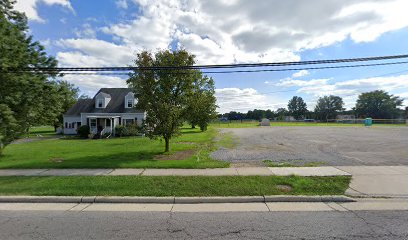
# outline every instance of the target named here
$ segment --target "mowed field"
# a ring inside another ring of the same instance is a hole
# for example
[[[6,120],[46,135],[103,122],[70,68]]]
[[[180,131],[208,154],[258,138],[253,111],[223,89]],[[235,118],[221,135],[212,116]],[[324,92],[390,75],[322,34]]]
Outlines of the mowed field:
[[[152,140],[146,137],[129,137],[92,140],[94,139],[80,139],[72,137],[66,137],[58,136],[52,133],[53,129],[48,127],[40,127],[32,130],[29,138],[20,139],[6,147],[0,159],[0,168],[207,168],[228,167],[230,163],[211,159],[208,155],[224,144],[228,147],[230,139],[226,138],[218,138],[216,143],[215,141],[218,131],[212,127],[207,132],[202,132],[198,129],[185,128],[181,129],[182,135],[171,140],[171,149],[170,153],[164,153],[164,141],[158,140]]]
[[[279,126],[248,128],[228,128],[222,129],[223,134],[231,134],[238,140],[239,144],[233,148],[229,149],[221,149],[211,154],[212,158],[235,163],[247,163],[255,165],[263,165],[263,162],[297,165],[303,166],[311,163],[314,165],[344,165],[408,165],[408,127],[404,125],[399,126],[379,125],[370,127],[347,125],[334,125],[328,126],[308,125],[296,126]]]

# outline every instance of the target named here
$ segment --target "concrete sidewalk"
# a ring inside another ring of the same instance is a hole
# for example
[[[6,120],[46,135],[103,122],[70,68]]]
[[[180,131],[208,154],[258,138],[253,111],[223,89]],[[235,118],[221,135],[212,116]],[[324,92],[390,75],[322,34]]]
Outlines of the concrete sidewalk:
[[[350,187],[346,192],[347,195],[358,197],[408,197],[408,166],[346,166],[337,168],[353,175]]]
[[[288,176],[292,175],[305,176],[352,176],[352,180],[349,188],[346,193],[351,196],[358,197],[408,197],[408,166],[338,166],[336,167],[327,166],[323,167],[254,167],[232,168],[202,169],[4,169],[0,170],[0,176],[133,176],[228,176]]]
[[[284,212],[327,211],[335,211],[339,212],[377,210],[408,210],[408,199],[360,199],[359,201],[343,203],[335,202],[279,202],[253,203],[212,203],[190,204],[176,204],[178,203],[168,204],[118,203],[27,203],[0,203],[0,211],[56,211],[87,212],[92,211],[99,212],[145,212],[147,211],[152,212],[156,211],[163,212],[279,212],[286,211]]]
[[[283,168],[253,167],[245,167],[241,168],[227,168],[205,169],[0,169],[0,176],[102,176],[132,176],[130,175],[139,176],[269,176],[273,175],[284,176],[294,175],[305,176],[350,176],[350,174],[335,167],[305,167]]]

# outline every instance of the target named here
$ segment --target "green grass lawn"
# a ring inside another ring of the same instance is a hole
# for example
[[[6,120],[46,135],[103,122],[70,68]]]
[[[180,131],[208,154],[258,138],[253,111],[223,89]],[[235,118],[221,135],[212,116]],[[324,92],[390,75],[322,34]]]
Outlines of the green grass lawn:
[[[164,146],[164,141],[156,140],[152,140],[146,137],[133,137],[92,140],[88,139],[72,139],[74,138],[44,140],[25,143],[8,145],[0,158],[0,168],[205,168],[228,167],[229,163],[213,160],[209,157],[209,153],[215,150],[217,146],[214,140],[217,134],[217,130],[211,127],[207,132],[202,132],[198,129],[182,128],[182,136],[172,139],[171,144],[171,152],[163,156]],[[154,160],[158,155],[162,155],[162,159],[170,159],[172,160]],[[172,153],[181,158],[171,159]],[[182,150],[187,154],[179,155]]]
[[[234,196],[279,195],[285,194],[292,195],[334,195],[343,194],[348,187],[351,178],[342,176],[336,177],[310,177],[288,176],[284,177],[280,176],[226,176],[218,177],[196,176],[187,177],[175,176],[156,177],[140,176],[70,176],[68,177],[0,177],[0,195],[71,196]]]
[[[54,127],[50,126],[38,126],[34,127],[31,127],[29,131],[28,137],[32,138],[35,137],[50,137],[57,136],[57,135],[54,130]],[[22,137],[27,137],[27,135],[25,136],[23,135]]]

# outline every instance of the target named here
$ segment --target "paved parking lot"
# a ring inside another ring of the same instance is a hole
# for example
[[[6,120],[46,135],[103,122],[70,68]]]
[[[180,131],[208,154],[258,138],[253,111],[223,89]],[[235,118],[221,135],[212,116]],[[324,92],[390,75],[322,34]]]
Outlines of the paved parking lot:
[[[237,163],[243,163],[261,164],[263,160],[271,160],[279,162],[292,162],[299,165],[309,162],[321,162],[325,165],[340,166],[365,165],[408,165],[408,127],[404,126],[398,127],[383,126],[373,127],[357,127],[347,126],[341,127],[319,126],[300,126],[286,127],[272,126],[270,127],[244,128],[228,129],[221,129],[222,132],[232,133],[239,141],[238,145],[232,149],[220,149],[212,154],[212,158]]]

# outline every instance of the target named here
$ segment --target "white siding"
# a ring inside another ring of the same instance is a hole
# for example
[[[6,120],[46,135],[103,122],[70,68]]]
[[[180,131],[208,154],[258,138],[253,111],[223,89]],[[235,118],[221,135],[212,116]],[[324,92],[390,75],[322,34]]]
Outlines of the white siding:
[[[82,121],[80,116],[64,116],[63,119],[64,119],[63,124],[64,124],[63,129],[64,134],[71,135],[77,134],[78,122],[81,122],[81,125],[83,125]]]

